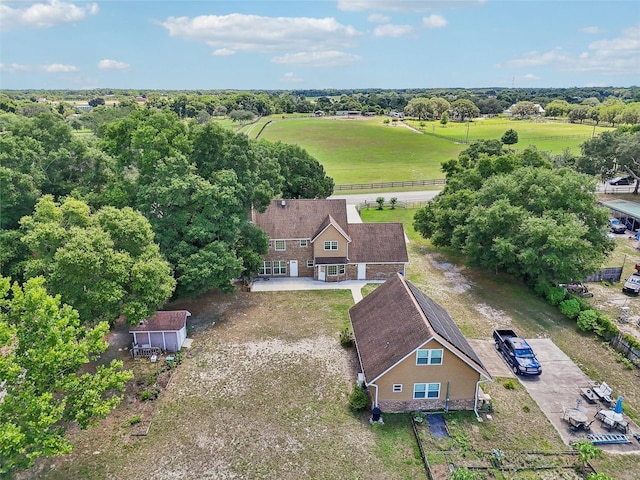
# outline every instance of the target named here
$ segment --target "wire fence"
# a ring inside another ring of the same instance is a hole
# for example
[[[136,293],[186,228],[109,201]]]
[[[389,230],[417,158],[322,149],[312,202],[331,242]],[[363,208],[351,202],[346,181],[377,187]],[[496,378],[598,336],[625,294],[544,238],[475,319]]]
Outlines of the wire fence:
[[[430,179],[428,180],[415,180],[405,181],[383,182],[364,184],[343,184],[334,186],[334,191],[355,190],[367,190],[376,189],[393,188],[413,186],[422,186],[445,185],[445,179]]]

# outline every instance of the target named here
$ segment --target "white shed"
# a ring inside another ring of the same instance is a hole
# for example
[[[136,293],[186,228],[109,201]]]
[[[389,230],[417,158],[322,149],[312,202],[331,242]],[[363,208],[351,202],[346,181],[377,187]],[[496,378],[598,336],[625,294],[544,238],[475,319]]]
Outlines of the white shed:
[[[155,315],[142,321],[136,327],[131,327],[129,332],[133,335],[133,339],[134,347],[145,348],[155,347],[170,352],[176,352],[180,350],[186,338],[186,327],[187,317],[191,316],[190,312],[186,310],[179,310],[177,311],[157,311]]]

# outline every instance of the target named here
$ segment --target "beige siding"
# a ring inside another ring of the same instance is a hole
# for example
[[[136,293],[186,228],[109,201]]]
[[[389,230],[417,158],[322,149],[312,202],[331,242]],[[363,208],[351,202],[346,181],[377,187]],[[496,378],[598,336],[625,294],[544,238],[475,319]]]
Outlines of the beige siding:
[[[316,258],[321,257],[348,257],[348,244],[346,239],[336,228],[331,225],[329,225],[324,232],[315,239],[313,246],[314,255]],[[338,250],[324,250],[324,241],[338,241]]]
[[[416,354],[412,354],[376,381],[378,388],[378,402],[417,402],[413,398],[413,391],[414,383],[440,383],[440,396],[437,402],[427,398],[429,404],[438,404],[437,408],[442,408],[447,398],[447,383],[449,383],[449,402],[467,401],[474,398],[475,394],[476,383],[480,378],[479,373],[461,359],[435,340],[432,340],[420,348],[438,349],[443,348],[443,360],[441,365],[416,365]],[[402,384],[402,393],[393,393],[393,384]]]

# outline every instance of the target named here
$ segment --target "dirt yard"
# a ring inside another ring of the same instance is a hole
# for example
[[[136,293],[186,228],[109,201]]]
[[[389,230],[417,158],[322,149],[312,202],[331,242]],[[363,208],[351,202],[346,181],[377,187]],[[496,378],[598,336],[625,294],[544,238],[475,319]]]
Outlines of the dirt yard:
[[[337,335],[347,320],[346,313],[352,302],[350,291],[331,292],[237,293],[230,295],[214,294],[172,306],[192,311],[190,335],[195,341],[158,400],[143,402],[131,391],[122,406],[92,431],[72,432],[77,448],[72,454],[41,463],[27,478],[79,479],[138,478],[143,471],[145,478],[183,479],[252,479],[338,478],[349,472],[350,478],[386,479],[393,478],[418,478],[425,473],[422,466],[415,458],[412,443],[402,438],[389,454],[381,455],[378,436],[363,416],[351,413],[346,400],[356,373],[354,350],[341,348]],[[147,437],[134,437],[128,420],[137,415],[152,422]],[[136,360],[135,369],[150,365],[147,360]]]

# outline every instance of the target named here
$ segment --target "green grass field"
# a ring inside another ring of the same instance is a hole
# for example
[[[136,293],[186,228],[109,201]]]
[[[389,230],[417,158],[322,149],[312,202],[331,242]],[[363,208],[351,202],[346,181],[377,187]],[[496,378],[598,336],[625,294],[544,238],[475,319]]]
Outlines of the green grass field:
[[[264,130],[260,138],[272,141],[280,141],[297,144],[304,148],[323,165],[328,175],[334,178],[336,184],[362,183],[443,178],[440,165],[443,160],[455,158],[464,147],[449,141],[417,133],[400,125],[385,125],[380,117],[366,120],[322,118],[276,119]]]
[[[385,118],[377,117],[365,119],[290,117],[272,116],[259,122],[247,132],[250,138],[255,138],[264,121],[272,120],[259,137],[271,141],[281,141],[300,145],[322,163],[328,175],[334,178],[336,184],[366,183],[443,178],[440,166],[442,162],[455,157],[467,146],[462,143],[456,143],[456,139],[466,140],[467,127],[469,131],[469,140],[501,138],[505,131],[512,128],[519,133],[519,143],[514,146],[516,150],[535,144],[539,150],[558,154],[568,148],[573,152],[577,153],[581,144],[590,138],[594,131],[593,126],[576,124],[513,120],[503,118],[482,120],[469,123],[449,123],[445,128],[437,122],[406,122],[426,134],[421,134],[404,127],[398,122],[384,123]],[[602,127],[595,127],[596,134],[606,130]]]

